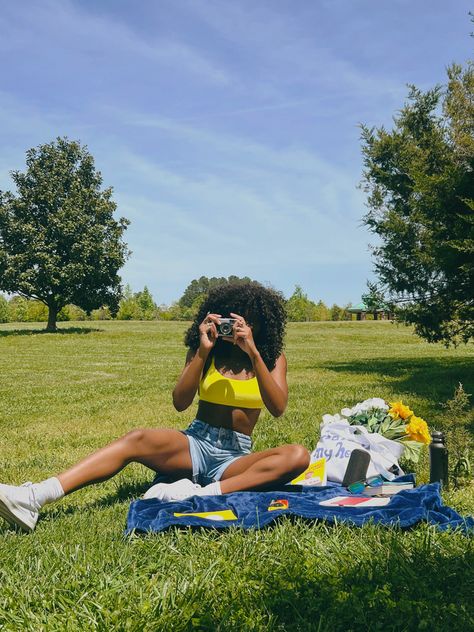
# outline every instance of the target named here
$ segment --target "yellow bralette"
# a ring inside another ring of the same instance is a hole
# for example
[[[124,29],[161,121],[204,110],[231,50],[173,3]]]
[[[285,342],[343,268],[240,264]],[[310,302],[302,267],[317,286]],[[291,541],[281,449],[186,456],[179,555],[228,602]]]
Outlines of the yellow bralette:
[[[258,381],[256,377],[244,380],[230,378],[226,377],[219,373],[215,366],[214,357],[212,357],[211,364],[207,372],[200,381],[199,390],[199,396],[202,401],[235,407],[261,409],[264,405],[261,396],[259,388]]]

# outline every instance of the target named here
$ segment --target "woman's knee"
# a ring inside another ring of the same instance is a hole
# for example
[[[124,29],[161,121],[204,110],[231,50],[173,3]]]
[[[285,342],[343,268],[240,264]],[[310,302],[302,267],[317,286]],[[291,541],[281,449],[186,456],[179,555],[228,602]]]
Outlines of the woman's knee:
[[[304,471],[308,467],[310,460],[310,456],[309,452],[305,446],[298,444],[292,444],[285,447],[285,456],[289,471],[290,471],[296,475]]]
[[[121,442],[126,445],[136,447],[146,442],[148,429],[137,428],[137,429],[132,430],[127,433],[120,438]]]

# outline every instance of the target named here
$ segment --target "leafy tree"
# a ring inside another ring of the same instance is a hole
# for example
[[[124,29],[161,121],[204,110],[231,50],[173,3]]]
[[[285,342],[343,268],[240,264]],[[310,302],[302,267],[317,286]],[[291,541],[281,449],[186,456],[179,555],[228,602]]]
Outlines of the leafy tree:
[[[14,296],[10,298],[8,305],[8,318],[9,322],[27,322],[28,318],[28,301],[24,297],[18,296]]]
[[[341,307],[336,304],[333,304],[329,311],[330,313],[330,320],[335,321],[340,321],[344,319],[345,312],[344,308]]]
[[[380,280],[380,291],[389,293],[390,299],[403,307],[402,316],[415,326],[415,331],[429,341],[467,342],[474,334],[474,62],[468,62],[465,68],[455,64],[449,68],[447,85],[423,92],[411,86],[408,101],[394,120],[393,130],[362,127],[363,152],[365,168],[363,180],[368,197],[368,212],[364,219],[366,226],[380,238],[380,245],[374,248],[376,270]]]
[[[215,277],[209,278],[202,276],[198,279],[192,280],[185,290],[178,302],[182,308],[193,308],[201,303],[198,302],[202,301],[211,288],[227,283],[249,282],[252,280],[248,277],[241,278],[234,275],[227,277]]]
[[[314,319],[315,304],[307,296],[299,285],[296,285],[293,294],[287,301],[286,306],[288,318],[289,321],[300,322],[310,321]]]
[[[68,314],[68,319],[72,321],[83,321],[87,320],[87,315],[85,311],[78,307],[72,304],[68,304],[63,310]],[[91,313],[91,318],[94,319],[94,312],[99,311],[106,310],[106,308],[99,308],[99,310],[93,310]],[[109,318],[110,320],[110,313]]]
[[[112,316],[109,307],[104,306],[94,310],[90,314],[90,320],[111,320]],[[86,320],[86,313],[81,310],[74,318],[71,315],[71,320]],[[73,312],[68,312],[74,314],[74,310]],[[75,307],[74,305],[70,307]],[[76,308],[76,310],[80,308]]]
[[[342,312],[340,316],[340,320],[347,321],[352,321],[353,318],[351,313],[347,310],[352,307],[352,303],[350,302],[349,302],[341,308]]]
[[[317,304],[315,304],[312,312],[312,316],[311,320],[318,321],[330,321],[330,310],[321,299]]]
[[[134,294],[129,284],[127,284],[123,292],[123,296],[120,302],[119,309],[117,315],[117,319],[122,320],[151,320],[155,317],[155,313],[158,308],[154,302],[151,294],[147,287],[145,286],[143,291],[135,293]]]
[[[141,319],[148,320],[152,320],[155,315],[156,305],[153,300],[153,298],[147,286],[145,286],[142,292],[138,292],[135,296],[138,306],[141,312]]]
[[[0,192],[0,289],[38,300],[48,306],[49,312],[47,330],[55,331],[58,313],[65,304],[72,303],[88,311],[108,304],[113,311],[117,309],[121,291],[119,272],[129,253],[121,238],[129,222],[121,217],[117,222],[113,216],[116,206],[112,199],[112,188],[102,189],[102,175],[95,169],[93,156],[79,143],[62,137],[55,141],[27,151],[26,172],[13,171],[11,175],[17,189],[16,195],[10,192]]]
[[[29,300],[27,303],[27,318],[28,322],[44,322],[48,320],[48,311],[46,306],[42,302],[35,300]]]
[[[198,279],[193,279],[186,288],[178,302],[181,307],[191,307],[194,302],[199,296],[207,294],[210,288],[211,280],[204,276],[202,276]],[[223,277],[219,279],[213,278],[213,280],[219,281],[224,284],[227,280]]]
[[[2,295],[0,295],[0,323],[4,323],[8,322],[8,302],[6,298]]]
[[[395,310],[395,306],[388,303],[383,292],[377,283],[367,282],[368,291],[362,295],[362,300],[369,312],[371,312],[374,319],[377,319],[379,309],[380,310],[391,312]]]
[[[141,311],[137,301],[136,295],[133,293],[131,288],[129,284],[127,284],[124,289],[122,298],[120,302],[119,309],[117,315],[117,320],[141,320]]]

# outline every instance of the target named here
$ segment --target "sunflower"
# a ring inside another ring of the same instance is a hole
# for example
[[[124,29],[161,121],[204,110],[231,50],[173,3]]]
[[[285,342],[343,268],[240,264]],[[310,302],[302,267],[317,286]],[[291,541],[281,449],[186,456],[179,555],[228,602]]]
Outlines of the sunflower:
[[[426,421],[419,417],[413,415],[410,420],[406,427],[406,432],[410,439],[422,443],[427,444],[431,444],[431,438]]]
[[[388,414],[394,419],[398,417],[404,420],[415,414],[408,406],[404,405],[402,401],[396,402],[390,403],[391,408],[389,409]]]

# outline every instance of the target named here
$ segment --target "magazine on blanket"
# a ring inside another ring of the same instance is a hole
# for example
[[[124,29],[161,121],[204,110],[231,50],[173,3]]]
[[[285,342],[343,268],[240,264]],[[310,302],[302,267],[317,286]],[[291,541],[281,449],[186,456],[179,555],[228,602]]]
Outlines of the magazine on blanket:
[[[326,459],[323,457],[311,463],[305,471],[290,482],[290,485],[315,486],[324,486],[327,484]]]
[[[331,499],[319,502],[321,506],[333,507],[335,506],[340,507],[378,507],[387,505],[390,502],[391,498],[375,497],[347,496],[338,496]]]

